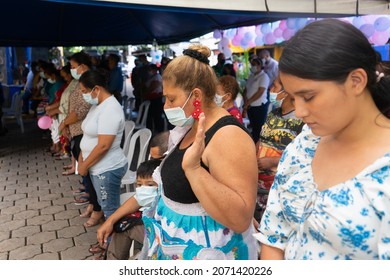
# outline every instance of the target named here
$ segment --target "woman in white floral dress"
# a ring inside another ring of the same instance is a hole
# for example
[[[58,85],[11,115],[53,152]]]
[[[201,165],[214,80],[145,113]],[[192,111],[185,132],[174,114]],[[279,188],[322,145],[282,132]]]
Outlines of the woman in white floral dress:
[[[322,20],[310,24],[296,34],[285,49],[279,63],[280,75],[285,91],[295,99],[296,116],[303,119],[306,124],[302,132],[287,148],[282,156],[260,228],[259,238],[262,244],[261,259],[390,259],[390,122],[389,118],[390,98],[390,78],[379,71],[381,66],[372,47],[364,35],[352,25],[336,20]]]

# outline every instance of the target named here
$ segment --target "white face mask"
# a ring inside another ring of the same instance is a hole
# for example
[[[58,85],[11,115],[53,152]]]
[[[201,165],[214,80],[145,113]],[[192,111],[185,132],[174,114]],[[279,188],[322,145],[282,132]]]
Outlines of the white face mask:
[[[256,66],[251,66],[250,70],[252,74],[253,72],[253,74],[256,73],[258,71],[258,67]]]
[[[77,71],[77,70],[80,66],[80,64],[77,68],[71,69],[70,69],[72,77],[77,80],[79,80],[79,78],[80,78],[82,74],[78,74]]]
[[[91,92],[83,94],[83,99],[88,103],[92,105],[98,105],[98,95],[94,98],[92,98],[91,93],[92,93],[94,89],[92,89]]]
[[[154,201],[158,193],[157,191],[157,187],[153,186],[147,186],[143,185],[141,186],[136,188],[136,192],[135,196],[134,196],[140,206],[145,207],[150,207]]]
[[[49,78],[47,81],[51,84],[54,84],[55,82],[56,81]]]
[[[44,72],[41,71],[39,74],[41,78],[46,79],[46,75],[45,77]]]
[[[182,107],[177,107],[168,109],[164,109],[164,111],[168,119],[168,120],[172,125],[182,127],[186,126],[190,126],[193,124],[194,120],[191,114],[188,118],[187,118],[183,109],[192,95],[192,91],[187,99],[185,103]]]
[[[218,107],[223,107],[223,104],[228,100],[223,101],[223,97],[227,95],[228,94],[220,95],[216,94],[214,98],[214,100]]]
[[[266,58],[262,58],[261,60],[263,65],[265,65],[267,61]]]

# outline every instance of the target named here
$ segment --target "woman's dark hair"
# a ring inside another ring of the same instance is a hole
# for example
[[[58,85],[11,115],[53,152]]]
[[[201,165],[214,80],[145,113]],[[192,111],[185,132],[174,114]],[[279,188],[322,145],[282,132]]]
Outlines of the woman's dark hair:
[[[68,63],[60,69],[62,70],[60,71],[63,71],[68,74],[71,75],[71,70],[70,72],[71,67],[70,63]]]
[[[91,58],[90,57],[87,53],[83,52],[77,52],[79,53],[75,53],[70,57],[70,61],[71,60],[75,61],[78,65],[84,64],[85,65],[89,67],[87,68],[91,68],[92,66]]]
[[[53,75],[53,73],[56,77],[56,80],[62,80],[62,78],[60,74],[60,72],[55,66],[53,63],[50,63],[46,64],[46,65],[44,69],[44,73],[47,73],[49,75]]]
[[[105,76],[99,72],[95,70],[89,70],[85,72],[84,72],[79,79],[79,82],[86,88],[91,89],[96,86],[100,86],[106,89],[107,89],[107,80]]]
[[[384,77],[378,82],[376,73],[379,62],[376,53],[363,33],[352,25],[335,19],[326,19],[311,23],[298,32],[289,42],[283,51],[282,55],[279,62],[279,70],[284,73],[293,75],[303,79],[307,79],[321,81],[332,81],[340,83],[344,83],[350,72],[361,67],[366,72],[368,77],[367,86],[376,105],[382,113],[386,113],[390,107],[390,77]]]
[[[138,178],[145,178],[152,177],[152,175],[155,169],[160,165],[161,161],[162,160],[156,159],[150,159],[152,160],[145,161],[140,164],[136,172]]]

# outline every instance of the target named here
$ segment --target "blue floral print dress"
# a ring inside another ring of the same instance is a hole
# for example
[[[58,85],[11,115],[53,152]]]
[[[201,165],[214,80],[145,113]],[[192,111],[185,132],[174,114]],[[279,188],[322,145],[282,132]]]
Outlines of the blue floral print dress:
[[[259,240],[264,244],[283,250],[285,259],[366,259],[390,259],[390,153],[385,154],[363,170],[353,178],[322,191],[318,190],[313,180],[311,165],[320,137],[315,136],[305,125],[304,130],[287,148],[282,156],[271,192],[268,200],[267,207],[260,226]]]

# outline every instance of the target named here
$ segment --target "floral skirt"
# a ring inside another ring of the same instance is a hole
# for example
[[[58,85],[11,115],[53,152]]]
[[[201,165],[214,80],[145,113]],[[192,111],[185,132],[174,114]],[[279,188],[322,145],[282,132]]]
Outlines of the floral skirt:
[[[172,259],[178,259],[191,260],[195,259],[238,260],[257,259],[259,250],[257,242],[253,236],[254,228],[252,225],[243,233],[239,234],[220,224],[210,217],[199,203],[189,204],[182,204],[171,200],[163,196],[158,201],[155,210],[151,211],[152,215],[144,212],[143,218],[146,234],[144,246],[144,258],[165,260]]]

